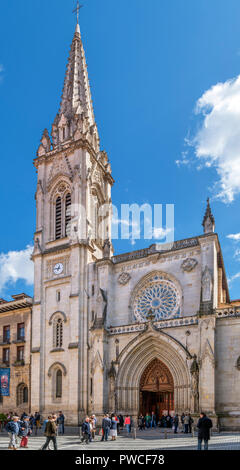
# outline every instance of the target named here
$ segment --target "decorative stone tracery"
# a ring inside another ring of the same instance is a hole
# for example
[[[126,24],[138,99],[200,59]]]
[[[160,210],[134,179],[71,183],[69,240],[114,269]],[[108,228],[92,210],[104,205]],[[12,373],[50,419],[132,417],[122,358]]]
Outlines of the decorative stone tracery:
[[[181,307],[181,294],[179,286],[165,273],[155,272],[143,279],[135,289],[133,297],[133,310],[135,319],[140,322],[147,321],[150,310],[155,317],[155,320],[177,317],[180,315]]]

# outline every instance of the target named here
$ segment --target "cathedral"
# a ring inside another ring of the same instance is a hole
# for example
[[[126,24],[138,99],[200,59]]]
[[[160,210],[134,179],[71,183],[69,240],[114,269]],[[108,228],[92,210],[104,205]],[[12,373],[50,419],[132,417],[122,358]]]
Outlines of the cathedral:
[[[119,255],[114,255],[111,239],[111,189],[114,183],[107,154],[100,149],[98,130],[95,120],[85,57],[79,24],[77,24],[70,50],[60,107],[52,126],[51,134],[44,130],[34,163],[37,173],[36,206],[37,212],[33,254],[34,270],[34,293],[32,313],[31,376],[31,410],[39,410],[43,416],[54,410],[63,410],[67,424],[78,424],[86,414],[95,413],[99,418],[107,411],[115,411],[124,415],[130,413],[135,420],[139,414],[154,411],[158,414],[191,412],[194,418],[202,409],[210,416],[215,425],[223,429],[240,429],[240,301],[230,301],[227,281],[221,249],[209,200],[203,220],[203,233],[192,238],[176,241],[167,250],[154,243],[148,248]],[[97,231],[100,224],[102,228],[101,238]],[[101,213],[101,207],[110,208]]]

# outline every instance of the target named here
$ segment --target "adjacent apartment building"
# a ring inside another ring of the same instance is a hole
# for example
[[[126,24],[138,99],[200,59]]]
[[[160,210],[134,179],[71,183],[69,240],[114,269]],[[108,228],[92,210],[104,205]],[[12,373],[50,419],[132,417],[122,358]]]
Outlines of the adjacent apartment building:
[[[0,413],[7,413],[11,411],[21,414],[23,411],[30,412],[30,405],[31,359],[30,351],[31,337],[31,322],[32,298],[23,293],[12,296],[13,300],[9,301],[0,298],[0,372],[1,383],[0,392]]]

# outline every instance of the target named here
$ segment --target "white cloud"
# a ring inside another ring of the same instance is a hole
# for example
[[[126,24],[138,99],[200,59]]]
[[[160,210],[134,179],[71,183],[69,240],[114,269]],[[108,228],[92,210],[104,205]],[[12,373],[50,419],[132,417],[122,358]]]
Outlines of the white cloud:
[[[163,229],[165,228],[153,228],[153,238],[160,240],[166,238],[167,235],[173,231],[173,229],[171,228]]]
[[[215,85],[205,92],[197,102],[195,113],[203,118],[203,120],[198,130],[192,139],[187,139],[186,143],[194,148],[195,155],[200,163],[199,170],[202,164],[208,167],[215,167],[218,177],[214,187],[216,197],[226,203],[232,202],[240,191],[240,74],[238,77]]]
[[[237,234],[231,234],[227,235],[227,238],[232,239],[236,241],[240,241],[240,233],[235,233]]]
[[[33,269],[33,263],[30,258],[33,248],[32,246],[28,245],[24,250],[16,251],[10,251],[4,255],[4,253],[0,254],[0,293],[2,293],[9,283],[15,284],[20,279],[25,281],[28,285],[32,285],[34,276]]]
[[[228,283],[229,285],[233,283],[236,279],[240,278],[240,272],[237,273],[229,278],[228,279]]]

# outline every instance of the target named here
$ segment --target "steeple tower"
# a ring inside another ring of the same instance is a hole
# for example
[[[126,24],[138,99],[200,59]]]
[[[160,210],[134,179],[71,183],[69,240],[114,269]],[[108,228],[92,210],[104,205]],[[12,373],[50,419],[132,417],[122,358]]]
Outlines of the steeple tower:
[[[213,215],[212,214],[210,206],[209,197],[207,200],[207,205],[205,213],[203,220],[202,225],[204,229],[204,233],[210,233],[215,231],[215,220]]]
[[[53,148],[59,145],[66,140],[72,139],[76,140],[75,135],[77,131],[85,135],[89,133],[90,139],[94,145],[95,151],[99,151],[99,137],[94,115],[89,81],[84,49],[82,42],[80,28],[79,24],[77,23],[71,46],[65,77],[61,102],[59,111],[54,121],[52,128],[52,132]]]
[[[36,227],[33,256],[35,277],[34,288],[34,303],[32,317],[34,333],[32,343],[35,354],[32,364],[33,369],[39,376],[39,383],[33,376],[32,389],[32,407],[47,415],[57,402],[64,404],[64,414],[69,418],[81,421],[88,412],[91,403],[90,388],[90,353],[89,312],[96,311],[97,293],[94,289],[97,273],[94,263],[98,260],[108,262],[113,253],[111,241],[111,188],[114,182],[111,173],[111,167],[106,152],[100,150],[98,133],[93,110],[87,68],[79,25],[77,21],[68,61],[60,107],[52,127],[51,138],[45,128],[34,163],[37,170],[38,180],[36,195]],[[104,300],[102,294],[97,304],[101,310]],[[66,395],[71,388],[71,399]],[[78,2],[77,13],[80,7]]]

